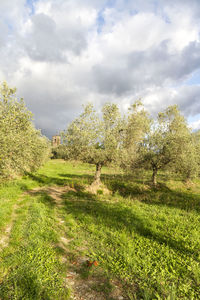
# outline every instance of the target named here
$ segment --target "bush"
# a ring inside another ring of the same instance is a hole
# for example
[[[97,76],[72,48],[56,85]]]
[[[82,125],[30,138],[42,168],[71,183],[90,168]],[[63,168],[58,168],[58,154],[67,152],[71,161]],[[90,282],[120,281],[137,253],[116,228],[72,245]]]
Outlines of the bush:
[[[0,178],[12,178],[25,172],[36,170],[45,160],[49,155],[49,151],[50,147],[47,138],[43,137],[40,132],[34,128],[32,121],[32,114],[25,106],[23,99],[18,100],[16,97],[16,89],[9,88],[5,81],[0,87]]]
[[[56,147],[53,147],[52,150],[52,157],[50,158],[55,159],[63,159],[67,160],[69,155],[68,156],[68,151],[66,146],[64,145],[60,145]]]

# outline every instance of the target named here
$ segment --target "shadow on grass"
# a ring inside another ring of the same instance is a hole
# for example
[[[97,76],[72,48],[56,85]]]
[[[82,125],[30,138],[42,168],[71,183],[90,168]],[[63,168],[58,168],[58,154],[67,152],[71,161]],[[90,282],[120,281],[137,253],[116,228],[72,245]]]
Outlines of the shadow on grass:
[[[78,175],[74,174],[60,173],[62,174],[57,174],[61,177],[68,178],[68,180],[72,180],[73,179],[77,180],[84,179],[84,181],[90,181],[92,182],[94,178],[94,177],[95,176],[86,174],[80,175],[80,174]]]
[[[31,196],[40,196],[39,200],[40,202],[45,204],[49,206],[50,207],[54,207],[56,205],[56,201],[49,195],[48,196],[48,192],[44,190],[45,191],[41,190],[36,191],[34,190],[29,190],[25,193]]]
[[[125,207],[120,204],[116,203],[111,203],[99,201],[97,197],[92,196],[92,199],[96,201],[91,201],[90,194],[86,193],[81,193],[71,192],[63,195],[63,199],[65,199],[65,209],[77,219],[83,219],[87,215],[91,216],[90,222],[96,225],[113,228],[118,231],[125,230],[129,232],[135,232],[142,236],[151,240],[170,247],[176,251],[186,254],[192,255],[196,258],[198,258],[199,252],[198,250],[186,248],[184,240],[175,240],[171,237],[163,235],[161,232],[157,232],[152,229],[152,225],[146,218],[145,220],[140,217],[131,210],[131,208]]]
[[[4,282],[0,289],[0,296],[4,298],[1,299],[26,299],[23,297],[26,297],[30,299],[39,298],[48,300],[52,299],[41,285],[38,280],[36,275],[34,274],[30,274],[30,271],[26,270],[27,269],[21,267],[21,274],[20,272],[16,273],[14,278],[14,276],[8,279],[11,282]],[[13,290],[8,290],[9,286],[10,283],[14,284],[13,285]],[[16,293],[17,295],[18,298],[16,298]]]
[[[63,178],[47,176],[42,174],[34,174],[28,173],[27,175],[33,180],[43,186],[44,185],[55,185],[64,186],[66,185],[73,186],[78,190],[82,190],[85,183],[86,184],[91,184],[93,180],[93,176],[87,175],[83,175],[63,174],[59,174],[60,177],[65,177]],[[24,184],[24,187],[22,187],[23,190],[27,190],[26,186]]]
[[[39,176],[39,174],[35,175],[35,174],[28,173],[27,175],[33,180],[43,185],[52,185],[54,184],[62,186],[67,184],[68,182],[69,184],[69,180],[64,179],[55,177],[52,177],[40,174]]]
[[[68,192],[63,194],[62,197],[65,201],[66,198],[71,200],[72,201],[82,201],[80,202],[84,201],[88,202],[89,201],[96,201],[96,195],[86,192],[82,191],[74,192],[76,191],[70,191]]]
[[[163,183],[159,183],[157,188],[151,187],[147,181],[148,187],[146,190],[140,181],[140,185],[137,183],[123,182],[118,180],[114,181],[110,180],[108,186],[108,187],[113,193],[117,193],[124,197],[132,197],[136,199],[140,200],[148,204],[152,204],[177,208],[182,209],[188,212],[194,210],[200,213],[200,196],[191,192],[181,191],[172,190]]]
[[[150,182],[146,182],[146,189],[144,185],[144,181],[137,178],[130,179],[128,176],[114,175],[102,174],[102,181],[113,194],[117,193],[124,198],[129,197],[137,199],[144,202],[148,204],[163,205],[176,208],[182,209],[188,212],[194,210],[200,213],[200,195],[194,194],[190,191],[177,191],[169,189],[164,183],[158,185],[158,188],[154,188],[148,184]],[[85,184],[91,184],[93,180],[93,175],[85,175],[65,174],[63,173],[58,175],[63,178],[52,177],[44,175],[39,175],[29,174],[30,178],[42,185],[57,185],[61,186],[68,185],[75,188],[78,191],[83,191]],[[27,187],[21,187],[25,190]]]
[[[174,191],[169,189],[168,191],[164,190],[159,191],[157,192],[158,196],[157,199],[150,197],[150,199],[146,199],[145,201],[148,205],[148,203],[159,205],[165,205],[169,207],[179,208],[188,212],[193,211],[200,212],[200,196],[196,194],[194,194],[190,192],[184,192]]]

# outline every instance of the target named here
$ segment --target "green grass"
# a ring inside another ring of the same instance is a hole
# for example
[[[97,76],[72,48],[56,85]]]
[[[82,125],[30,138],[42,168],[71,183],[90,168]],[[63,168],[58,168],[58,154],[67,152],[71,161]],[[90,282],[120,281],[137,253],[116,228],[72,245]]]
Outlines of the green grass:
[[[148,184],[150,176],[144,173],[143,178],[137,176],[129,177],[122,174],[115,174],[115,169],[103,168],[103,182],[111,191],[111,195],[104,195],[101,189],[96,196],[85,192],[84,186],[91,183],[95,167],[87,164],[66,163],[61,160],[49,161],[38,173],[28,175],[21,180],[2,186],[0,193],[1,220],[0,227],[4,228],[10,220],[12,213],[12,208],[23,191],[38,186],[67,185],[75,189],[62,195],[62,206],[58,206],[45,192],[30,196],[26,195],[19,201],[8,247],[4,248],[0,253],[1,266],[0,271],[0,298],[5,299],[69,299],[69,291],[64,285],[65,276],[70,262],[81,256],[100,262],[98,267],[89,269],[83,265],[79,267],[79,273],[86,282],[92,277],[101,278],[102,284],[94,283],[92,288],[97,292],[104,291],[105,299],[114,299],[110,295],[113,288],[112,281],[116,280],[120,283],[125,299],[200,299],[200,181],[196,180],[194,185],[188,187],[176,178],[170,179],[168,174],[160,174],[159,179],[160,184],[157,189],[151,188]],[[63,231],[70,240],[67,255],[69,263],[65,264],[61,261],[63,252],[56,246]],[[59,225],[57,221],[58,216],[64,220],[65,224]]]
[[[57,242],[57,236],[55,232],[52,228],[56,227],[55,221],[52,215],[52,210],[48,208],[45,204],[41,203],[39,199],[28,199],[31,197],[27,197],[25,205],[23,208],[18,210],[18,214],[20,214],[20,218],[17,220],[12,232],[10,245],[9,249],[5,249],[1,256],[2,262],[1,267],[8,272],[4,278],[0,288],[0,296],[4,299],[67,299],[68,292],[63,287],[62,277],[64,270],[59,261],[55,250],[52,246],[52,242]]]
[[[74,227],[72,232],[79,240],[82,233],[82,241],[87,240],[89,254],[100,262],[103,268],[112,276],[114,275],[120,278],[125,285],[133,299],[162,299],[170,297],[172,289],[177,293],[175,299],[198,299],[200,296],[199,288],[200,280],[200,270],[199,265],[200,255],[199,251],[200,241],[199,228],[200,222],[200,218],[198,213],[194,211],[189,213],[180,209],[157,205],[143,203],[137,200],[125,199],[119,196],[107,198],[103,197],[87,198],[83,194],[71,192],[65,195],[65,204],[67,216],[66,219],[70,226],[69,219],[76,220],[76,224],[72,223]]]
[[[22,192],[27,189],[38,186],[32,179],[26,178],[7,185],[1,188],[1,200],[4,205],[9,205],[10,209],[13,204],[17,202],[17,205],[8,247],[4,247],[0,253],[0,299],[7,299],[69,299],[69,290],[64,285],[64,280],[66,273],[66,267],[61,262],[61,258],[56,248],[59,238],[59,229],[56,223],[56,212],[49,203],[49,197],[43,193],[35,196],[23,195],[22,197]],[[10,218],[7,218],[7,224],[9,224]],[[15,200],[20,199],[20,201]]]

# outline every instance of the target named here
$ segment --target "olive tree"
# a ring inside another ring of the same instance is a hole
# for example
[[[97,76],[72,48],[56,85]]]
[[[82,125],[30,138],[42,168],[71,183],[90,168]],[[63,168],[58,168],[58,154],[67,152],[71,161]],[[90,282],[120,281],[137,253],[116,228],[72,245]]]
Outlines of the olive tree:
[[[123,121],[124,123],[122,135],[122,142],[123,140],[121,155],[121,165],[125,170],[132,171],[137,168],[141,168],[140,159],[141,161],[140,145],[148,133],[150,128],[151,120],[148,113],[144,108],[143,103],[139,100],[133,104],[129,107],[127,117]]]
[[[86,105],[82,114],[71,123],[66,130],[62,133],[63,139],[64,144],[67,146],[69,158],[74,159],[93,164],[95,164],[96,168],[93,185],[98,187],[101,183],[100,179],[102,166],[106,165],[117,159],[120,149],[120,141],[122,129],[122,122],[120,113],[118,107],[114,104],[108,104],[103,105],[102,113],[101,115],[97,114],[92,104]]]
[[[193,139],[195,147],[196,158],[197,164],[197,172],[199,176],[200,174],[200,130],[199,130],[193,133]]]
[[[32,114],[25,106],[23,99],[18,100],[16,96],[16,89],[8,86],[6,82],[0,85],[0,177],[3,178],[13,177],[26,171],[30,171],[35,169],[41,165],[47,156],[49,151],[49,147],[47,139],[43,137],[40,132],[35,129],[32,123]]]
[[[140,151],[143,158],[142,163],[152,169],[152,181],[155,186],[157,183],[157,176],[158,170],[168,167],[174,170],[182,172],[182,173],[188,170],[188,176],[191,176],[191,174],[195,168],[195,158],[191,156],[190,160],[190,155],[193,151],[193,145],[191,137],[191,132],[188,126],[184,117],[180,113],[178,108],[175,104],[174,106],[170,106],[163,112],[158,114],[157,120],[152,124],[151,129],[149,133],[142,143]],[[190,170],[188,169],[190,164]]]
[[[180,162],[178,166],[177,165],[177,169],[180,173],[185,181],[189,181],[198,175],[199,175],[200,171],[200,132],[198,131],[196,132],[192,132],[188,138],[188,140],[187,144],[185,144],[183,153],[180,157]]]

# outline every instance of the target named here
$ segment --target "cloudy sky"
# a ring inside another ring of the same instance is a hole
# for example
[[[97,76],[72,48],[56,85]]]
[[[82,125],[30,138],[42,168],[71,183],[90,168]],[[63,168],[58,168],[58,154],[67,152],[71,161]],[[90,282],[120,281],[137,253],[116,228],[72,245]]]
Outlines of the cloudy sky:
[[[188,121],[194,129],[200,128],[200,0],[194,0],[27,0],[0,0],[0,81],[6,80],[10,86],[17,86],[19,97],[24,97],[27,106],[34,114],[36,127],[49,137],[65,128],[69,122],[81,112],[83,103],[92,102],[98,110],[106,102],[117,102],[122,110],[126,111],[129,105],[140,97],[146,107],[154,114],[172,104],[178,104]]]

